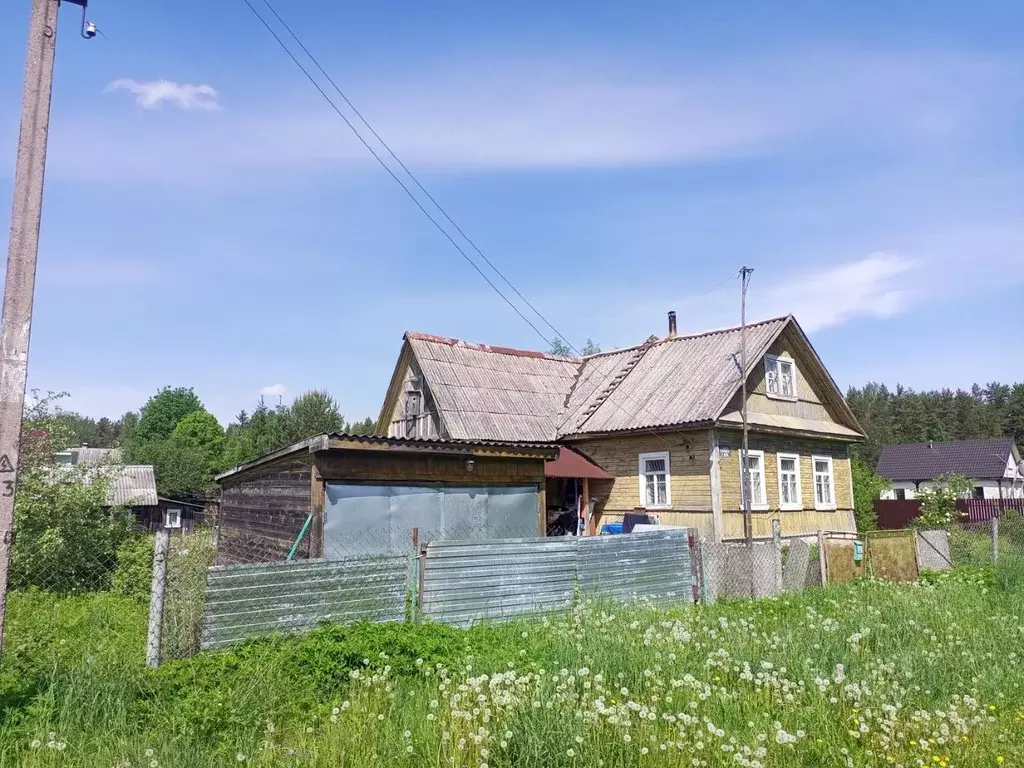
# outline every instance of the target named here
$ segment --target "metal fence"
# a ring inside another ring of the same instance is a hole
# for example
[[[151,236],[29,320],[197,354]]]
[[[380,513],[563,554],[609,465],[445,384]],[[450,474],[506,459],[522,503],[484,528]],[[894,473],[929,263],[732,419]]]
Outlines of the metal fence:
[[[325,621],[352,623],[359,621],[399,621],[405,618],[410,569],[410,556],[380,556],[325,560],[321,559],[260,565],[214,566],[210,568],[206,590],[201,649],[211,649],[261,635],[307,631]]]

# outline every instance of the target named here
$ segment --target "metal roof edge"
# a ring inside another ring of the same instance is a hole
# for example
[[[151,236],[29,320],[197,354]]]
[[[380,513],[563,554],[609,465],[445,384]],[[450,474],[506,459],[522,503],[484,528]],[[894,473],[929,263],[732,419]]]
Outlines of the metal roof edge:
[[[231,468],[213,478],[215,482],[219,483],[225,479],[295,453],[303,451],[312,452],[324,449],[320,446],[325,445],[328,435],[323,433],[283,447],[245,463]]]

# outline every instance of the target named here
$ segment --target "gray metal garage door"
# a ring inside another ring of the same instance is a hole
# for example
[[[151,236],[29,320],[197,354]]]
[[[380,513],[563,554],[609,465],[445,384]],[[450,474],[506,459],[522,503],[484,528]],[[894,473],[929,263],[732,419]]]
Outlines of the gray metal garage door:
[[[372,554],[397,554],[411,551],[413,527],[419,528],[421,541],[526,537],[536,535],[538,494],[536,486],[507,487],[395,486],[328,483],[326,487],[324,546],[326,557]]]

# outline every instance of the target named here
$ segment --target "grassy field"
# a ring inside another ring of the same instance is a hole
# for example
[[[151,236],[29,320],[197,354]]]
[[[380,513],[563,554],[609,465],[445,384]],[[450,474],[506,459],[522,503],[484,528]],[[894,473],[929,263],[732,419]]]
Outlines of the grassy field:
[[[1024,564],[1007,557],[996,570],[961,570],[909,586],[863,581],[777,599],[662,610],[604,605],[583,606],[570,616],[460,629],[434,625],[327,626],[303,638],[257,641],[230,653],[206,654],[153,671],[142,668],[145,601],[110,594],[57,599],[42,593],[17,594],[12,599],[7,653],[0,669],[0,765],[5,766],[405,766],[491,767],[498,766],[983,766],[1024,765]]]

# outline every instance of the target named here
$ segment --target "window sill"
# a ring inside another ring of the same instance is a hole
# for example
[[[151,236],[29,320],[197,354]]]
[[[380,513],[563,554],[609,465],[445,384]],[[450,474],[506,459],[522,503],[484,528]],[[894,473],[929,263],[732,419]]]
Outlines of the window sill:
[[[765,396],[770,399],[791,402],[797,402],[799,397],[793,396],[787,396],[779,394],[767,393],[766,391]]]
[[[815,505],[815,511],[833,512],[837,511],[837,506],[833,504],[834,505],[825,505],[823,506]]]
[[[768,504],[759,505],[751,505],[750,509],[755,512],[759,512],[770,511],[770,508]]]
[[[673,506],[669,505],[651,505],[644,507],[637,507],[638,510],[649,511],[671,511]]]
[[[804,509],[802,504],[793,504],[789,505],[779,505],[779,511],[803,511]]]

